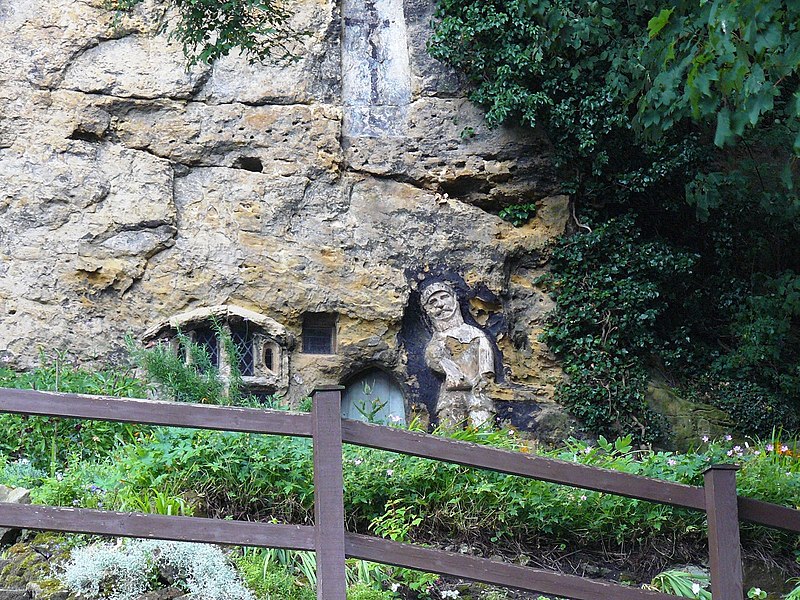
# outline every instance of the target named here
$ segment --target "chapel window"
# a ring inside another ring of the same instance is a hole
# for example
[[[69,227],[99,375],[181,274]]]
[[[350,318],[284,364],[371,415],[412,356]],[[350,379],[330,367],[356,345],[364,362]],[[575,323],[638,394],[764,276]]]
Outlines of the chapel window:
[[[180,340],[184,336],[203,349],[223,380],[229,379],[235,370],[239,372],[244,391],[256,397],[268,397],[274,394],[285,394],[289,384],[289,350],[294,344],[293,339],[284,326],[268,316],[234,305],[216,305],[175,315],[149,329],[143,336],[144,343],[165,342],[177,353],[182,355],[187,364],[194,361]],[[236,352],[231,352],[230,346],[222,343],[223,336],[230,338]]]
[[[254,345],[255,343],[253,331],[247,322],[231,326],[231,337],[236,351],[238,362],[238,370],[242,376],[253,376],[255,372],[255,359],[256,353]]]
[[[220,358],[219,337],[216,331],[211,327],[201,327],[194,330],[190,337],[194,343],[204,350],[209,359],[212,366],[216,368],[220,367]]]

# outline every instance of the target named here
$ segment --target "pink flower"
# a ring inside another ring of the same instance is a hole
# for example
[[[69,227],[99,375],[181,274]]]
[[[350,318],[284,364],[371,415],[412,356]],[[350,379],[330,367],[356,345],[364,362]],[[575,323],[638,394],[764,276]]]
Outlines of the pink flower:
[[[724,437],[724,438],[726,441],[730,441],[732,440],[732,436],[730,434],[726,434]]]
[[[676,460],[674,459],[669,459],[667,462],[668,465],[672,467],[676,466],[678,464]]]
[[[705,435],[701,438],[704,444],[709,442],[709,436]]]
[[[774,445],[770,443],[766,445],[766,450],[767,452],[771,452],[774,451]]]

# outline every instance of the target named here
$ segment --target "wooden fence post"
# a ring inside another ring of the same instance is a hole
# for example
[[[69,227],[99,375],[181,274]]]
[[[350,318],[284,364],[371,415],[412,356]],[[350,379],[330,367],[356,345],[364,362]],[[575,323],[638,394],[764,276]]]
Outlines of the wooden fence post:
[[[738,510],[738,502],[736,490],[736,472],[740,466],[732,464],[719,464],[709,467],[704,473],[704,488],[708,526],[711,584],[713,600],[743,600],[743,578]]]
[[[341,386],[316,389],[313,398],[313,436],[315,503],[314,507],[315,521],[315,541],[317,565],[317,600],[346,600],[346,589],[343,488],[341,405]]]

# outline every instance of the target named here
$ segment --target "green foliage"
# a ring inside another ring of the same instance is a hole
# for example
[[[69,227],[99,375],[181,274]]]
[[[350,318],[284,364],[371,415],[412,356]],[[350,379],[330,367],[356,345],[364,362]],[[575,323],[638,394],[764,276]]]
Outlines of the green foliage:
[[[25,459],[36,469],[48,468],[52,476],[67,459],[105,458],[119,445],[132,441],[148,428],[128,424],[28,416],[13,414],[1,414],[0,419],[0,453],[7,457],[19,457]],[[90,371],[67,364],[63,355],[57,354],[51,359],[42,353],[40,366],[28,372],[19,373],[6,369],[0,369],[0,387],[131,397],[145,397],[145,384],[132,376],[129,369]]]
[[[266,600],[315,600],[316,596],[315,592],[307,586],[298,585],[294,576],[287,570],[279,565],[266,563],[257,553],[247,552],[237,560],[237,566],[248,586],[255,591],[259,599]]]
[[[715,0],[700,3],[683,1],[667,9],[653,0],[633,3],[617,0],[586,3],[573,0],[514,0],[509,2],[440,0],[435,35],[431,38],[430,51],[436,57],[464,71],[475,85],[471,98],[487,107],[487,122],[496,125],[510,120],[544,128],[555,144],[561,164],[567,166],[583,194],[609,190],[622,195],[654,189],[678,171],[689,169],[700,150],[697,136],[705,135],[704,126],[716,125],[715,141],[722,145],[757,125],[775,125],[795,137],[799,134],[800,91],[798,87],[800,34],[795,25],[800,12],[777,0]]]
[[[639,193],[670,184],[673,173],[691,163],[699,151],[697,144],[668,135],[653,140],[640,140],[632,125],[637,111],[635,104],[647,79],[647,67],[640,59],[643,41],[647,39],[647,23],[658,6],[653,2],[630,3],[619,0],[587,3],[570,0],[544,0],[480,1],[440,0],[437,26],[430,43],[430,54],[464,71],[475,86],[470,97],[487,108],[487,120],[491,126],[509,122],[543,128],[555,145],[557,163],[562,167],[566,188],[582,195],[602,198],[611,193],[626,194]]]
[[[553,538],[576,549],[594,545],[627,547],[662,535],[700,542],[705,537],[702,513],[418,458],[358,447],[344,446],[345,512],[349,531],[378,533],[391,539],[428,543],[446,538],[450,543],[485,543],[523,551]],[[0,484],[22,476],[34,485],[34,501],[52,505],[153,510],[163,514],[188,513],[187,506],[211,517],[310,523],[313,515],[312,453],[307,439],[159,428],[99,462],[73,461],[54,477],[18,464],[0,470]],[[746,443],[698,441],[699,451],[683,454],[633,450],[631,435],[611,441],[601,436],[596,447],[571,439],[560,449],[542,452],[511,431],[471,430],[457,433],[458,438],[529,453],[535,451],[552,458],[700,486],[707,464],[734,460],[743,466],[737,478],[739,494],[791,506],[800,505],[800,461],[794,453],[795,443],[775,436]],[[248,550],[239,564],[252,588],[274,598],[313,598],[313,555],[276,550]],[[422,597],[435,593],[439,584],[435,575],[348,561],[348,577],[351,585],[364,584],[378,591],[384,582],[401,585]],[[794,537],[745,525],[742,538],[779,554],[792,551],[797,541]]]
[[[516,227],[519,227],[525,224],[532,219],[536,215],[537,207],[535,203],[525,203],[523,204],[515,204],[504,207],[498,214],[499,217],[509,222]]]
[[[362,584],[357,584],[349,589],[347,595],[350,600],[390,600],[396,597],[390,592],[378,590]]]
[[[736,343],[734,349],[716,361],[715,368],[721,373],[728,376],[762,381],[789,397],[800,397],[800,333],[794,325],[800,318],[800,276],[789,270],[774,278],[762,277],[760,290],[746,298],[731,324],[731,334]]]
[[[793,135],[795,153],[800,155],[800,33],[796,25],[800,20],[800,7],[795,3],[776,0],[713,0],[703,3],[679,1],[672,8],[663,10],[648,23],[649,40],[645,44],[641,62],[647,66],[651,79],[638,102],[642,127],[666,131],[679,122],[689,119],[715,121],[714,143],[721,147],[743,136],[748,128],[753,128],[768,118]]]
[[[177,337],[179,346],[177,352],[167,343],[158,343],[148,348],[141,348],[129,336],[126,340],[129,351],[134,360],[146,373],[148,380],[156,384],[158,390],[166,395],[166,399],[182,402],[209,404],[223,404],[225,396],[225,385],[205,348],[191,341],[189,337],[179,332]],[[216,329],[218,336],[224,332],[218,325]]]
[[[35,369],[25,372],[16,372],[6,368],[0,368],[0,387],[71,393],[83,393],[88,394],[143,398],[147,393],[143,382],[133,376],[129,367],[95,370],[82,369],[68,363],[64,354],[59,352],[49,355],[42,351],[39,356],[40,365]]]
[[[765,591],[757,587],[751,587],[747,593],[747,598],[755,600],[766,600],[768,595]]]
[[[663,243],[643,241],[631,218],[622,218],[597,227],[592,233],[565,239],[554,252],[551,262],[553,273],[542,280],[558,302],[544,338],[549,347],[562,358],[569,381],[558,389],[558,399],[594,431],[618,434],[633,430],[640,439],[651,439],[659,432],[646,404],[644,396],[647,378],[646,362],[652,350],[661,343],[661,335],[671,334],[667,311],[670,301],[682,292],[684,276],[691,272],[696,258],[685,252],[677,252]]]
[[[213,0],[168,0],[166,6],[177,13],[178,21],[172,28],[171,35],[181,43],[190,64],[201,62],[211,63],[237,49],[253,61],[272,59],[286,60],[292,58],[291,42],[304,33],[295,30],[291,24],[292,13],[284,0],[231,0],[224,2]],[[111,7],[122,12],[130,11],[142,4],[142,0],[110,0]]]
[[[492,540],[496,543],[529,544],[540,538],[555,538],[577,547],[601,540],[621,544],[672,532],[684,537],[703,536],[703,514],[623,498],[385,452],[345,446],[345,511],[351,531],[375,532],[393,539],[425,542],[443,538],[454,541]],[[202,511],[210,516],[310,523],[314,512],[310,445],[303,439],[183,430],[160,430],[136,446],[125,448],[112,462],[108,472],[86,470],[82,477],[109,490],[104,494],[94,494],[84,486],[67,484],[79,475],[66,472],[62,481],[47,484],[49,502],[65,505],[103,500],[107,506],[119,506],[120,500],[142,490],[158,489],[173,497],[189,491],[202,500]],[[634,451],[628,438],[611,443],[604,439],[595,447],[571,440],[565,448],[543,454],[564,460],[697,485],[702,484],[702,473],[710,462],[727,462],[733,458],[743,465],[738,477],[741,494],[792,506],[800,505],[800,462],[788,450],[781,452],[786,441],[753,442],[747,447],[724,442],[707,444],[697,453],[680,454]],[[772,533],[745,527],[743,535],[780,548],[792,547],[792,541]],[[434,580],[419,574],[396,571],[391,578],[410,587],[414,581],[423,589]],[[492,440],[528,453],[531,448],[515,435],[497,431]]]
[[[693,574],[684,571],[674,570],[668,570],[656,575],[648,587],[674,596],[704,600],[711,600],[712,596],[705,588],[709,583],[708,577],[703,575]]]
[[[151,513],[165,515],[193,516],[194,508],[190,502],[180,496],[172,496],[160,490],[142,490],[137,492],[127,487],[123,493],[118,494],[114,501],[121,511]]]

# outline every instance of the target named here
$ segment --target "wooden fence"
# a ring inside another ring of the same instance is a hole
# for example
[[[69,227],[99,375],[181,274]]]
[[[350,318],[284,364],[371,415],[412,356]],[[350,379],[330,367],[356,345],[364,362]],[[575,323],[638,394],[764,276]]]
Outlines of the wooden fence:
[[[0,526],[57,531],[316,551],[317,556],[318,600],[346,600],[345,557],[357,558],[576,600],[674,600],[671,595],[346,532],[344,526],[342,442],[391,451],[706,512],[708,521],[711,580],[713,600],[743,600],[743,589],[739,534],[740,519],[800,534],[800,511],[736,496],[736,465],[712,465],[705,473],[704,487],[685,485],[382,426],[340,419],[341,387],[316,391],[310,414],[8,389],[0,389],[0,412],[305,437],[313,438],[314,460],[315,516],[314,526],[301,526],[0,503]]]

